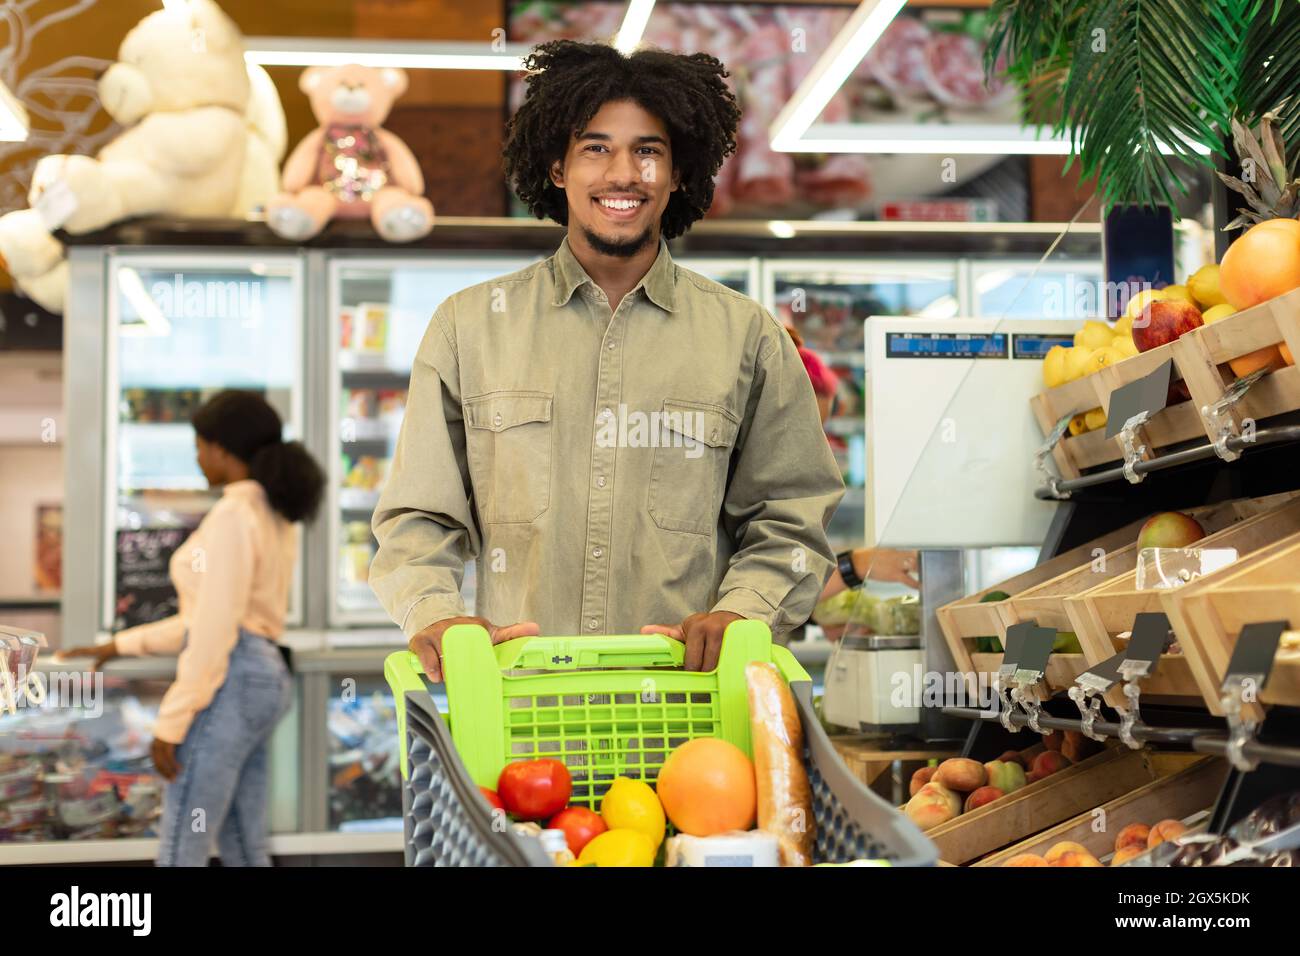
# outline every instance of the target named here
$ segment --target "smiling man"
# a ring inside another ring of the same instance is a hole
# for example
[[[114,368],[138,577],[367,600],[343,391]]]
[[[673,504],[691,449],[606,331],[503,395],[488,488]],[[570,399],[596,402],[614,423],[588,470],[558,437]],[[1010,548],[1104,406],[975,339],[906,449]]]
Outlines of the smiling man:
[[[414,363],[405,418],[389,479],[372,521],[379,544],[369,581],[433,680],[441,679],[441,634],[454,623],[483,623],[496,642],[527,635],[666,633],[685,641],[688,669],[714,668],[727,624],[741,618],[762,620],[778,635],[805,621],[835,564],[824,530],[845,489],[820,425],[818,406],[800,357],[783,327],[755,301],[673,263],[665,241],[682,234],[709,209],[720,164],[734,149],[739,111],[721,63],[706,54],[683,56],[647,49],[627,57],[607,45],[556,41],[539,46],[527,59],[527,96],[509,126],[504,162],[508,180],[533,213],[568,226],[556,254],[521,271],[456,293],[436,310]],[[459,592],[465,563],[477,559],[478,617],[468,617]]]

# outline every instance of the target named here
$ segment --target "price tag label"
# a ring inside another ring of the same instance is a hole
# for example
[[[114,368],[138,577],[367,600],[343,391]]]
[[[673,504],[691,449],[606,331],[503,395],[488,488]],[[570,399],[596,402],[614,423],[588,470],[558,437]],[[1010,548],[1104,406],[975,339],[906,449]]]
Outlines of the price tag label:
[[[1024,642],[1017,661],[1014,677],[1017,683],[1031,684],[1041,679],[1045,671],[1057,633],[1055,627],[1042,627],[1030,621],[1025,631]]]
[[[1159,612],[1147,612],[1136,615],[1131,637],[1120,668],[1120,674],[1126,679],[1153,675],[1161,656],[1173,641],[1173,637],[1167,616]]]
[[[1121,652],[1094,666],[1077,678],[1075,683],[1085,689],[1099,693],[1104,693],[1116,685],[1120,679],[1119,668],[1126,656],[1126,652]]]
[[[1113,391],[1107,411],[1106,439],[1116,437],[1130,419],[1144,412],[1154,415],[1166,407],[1173,362],[1172,357],[1148,375]]]
[[[999,670],[999,674],[1004,683],[1016,673],[1021,653],[1024,647],[1025,639],[1032,629],[1038,625],[1034,622],[1013,625],[1007,629],[1003,661]]]
[[[1263,689],[1268,681],[1283,632],[1289,629],[1288,621],[1274,621],[1248,624],[1240,633],[1227,669],[1226,676],[1221,688],[1225,692],[1233,690],[1248,681],[1253,683],[1256,691]]]

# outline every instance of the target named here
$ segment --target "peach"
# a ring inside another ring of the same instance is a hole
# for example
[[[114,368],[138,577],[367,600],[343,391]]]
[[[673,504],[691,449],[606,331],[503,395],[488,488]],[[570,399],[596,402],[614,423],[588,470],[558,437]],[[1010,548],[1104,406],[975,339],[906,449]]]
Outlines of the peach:
[[[1063,735],[1059,732],[1054,732],[1043,737],[1042,740],[1044,747],[1049,751],[1058,751],[1062,748]]]
[[[965,802],[964,812],[969,812],[994,801],[1006,795],[1004,791],[995,786],[983,786],[970,793]]]
[[[1140,530],[1136,545],[1139,551],[1145,548],[1185,548],[1206,535],[1204,529],[1194,518],[1178,512],[1163,512],[1154,515],[1145,522]]]
[[[1152,827],[1147,840],[1147,847],[1152,848],[1165,841],[1172,840],[1188,830],[1180,821],[1173,819],[1165,819]]]
[[[1048,776],[1070,765],[1071,761],[1062,754],[1054,751],[1044,751],[1035,758],[1032,770],[1041,778]]]
[[[1032,784],[1044,778],[1043,775],[1031,770],[1026,776],[1026,785]]]
[[[915,771],[911,779],[909,786],[909,797],[916,795],[923,785],[929,783],[938,767],[925,766]]]
[[[1140,823],[1133,823],[1123,828],[1116,838],[1114,846],[1117,852],[1127,846],[1131,845],[1146,848],[1151,828],[1147,825]]]
[[[1100,742],[1090,739],[1078,731],[1065,731],[1060,754],[1075,764],[1101,751],[1104,747]]]
[[[1080,852],[1071,850],[1060,855],[1051,865],[1058,867],[1099,867],[1104,866],[1088,851]]]
[[[1110,866],[1120,866],[1140,855],[1146,851],[1145,845],[1137,845],[1131,844],[1123,847],[1116,851],[1111,861]]]
[[[904,809],[905,814],[922,830],[927,830],[952,820],[960,814],[961,806],[959,796],[940,784],[931,782],[923,785],[916,795],[912,797]]]
[[[1062,841],[1053,845],[1044,855],[1045,860],[1050,864],[1055,864],[1056,860],[1062,855],[1067,852],[1072,852],[1091,855],[1089,851],[1079,843],[1070,841]]]
[[[989,786],[995,787],[1006,793],[1011,793],[1026,785],[1025,771],[1022,765],[1017,762],[996,760],[988,762],[984,766],[987,774]]]
[[[940,764],[933,780],[951,789],[966,792],[973,791],[987,784],[987,774],[983,765],[977,761],[967,758],[951,758]]]
[[[1047,867],[1051,865],[1042,857],[1035,854],[1027,854],[1018,855],[1010,859],[1003,864],[1004,867]]]
[[[1012,750],[1008,750],[998,757],[996,761],[1018,763],[1023,768],[1027,769],[1025,760],[1019,751]]]

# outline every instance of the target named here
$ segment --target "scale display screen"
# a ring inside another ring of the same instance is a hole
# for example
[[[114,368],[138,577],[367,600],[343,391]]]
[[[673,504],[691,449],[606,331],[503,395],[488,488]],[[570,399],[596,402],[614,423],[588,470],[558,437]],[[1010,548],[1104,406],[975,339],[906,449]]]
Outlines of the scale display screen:
[[[1008,355],[1008,335],[1004,333],[935,333],[913,332],[886,332],[886,358],[900,358],[1005,359]]]
[[[1012,337],[1012,358],[1017,359],[1043,359],[1051,348],[1055,346],[1071,347],[1074,343],[1072,337],[1037,333],[1014,333]]]

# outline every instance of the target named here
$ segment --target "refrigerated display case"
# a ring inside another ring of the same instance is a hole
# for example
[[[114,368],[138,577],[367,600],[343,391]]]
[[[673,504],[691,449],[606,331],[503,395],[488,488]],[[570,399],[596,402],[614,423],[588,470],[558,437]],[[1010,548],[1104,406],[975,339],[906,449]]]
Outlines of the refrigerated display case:
[[[963,313],[976,318],[1007,319],[1071,319],[1081,321],[1096,316],[1105,303],[1097,301],[1103,277],[1100,261],[1090,261],[1041,263],[1037,260],[1010,259],[1006,260],[974,260],[969,263],[971,278],[971,310]]]
[[[833,410],[824,427],[846,485],[846,492],[831,521],[827,535],[837,551],[864,545],[866,456],[865,452],[863,320],[871,316],[961,315],[957,264],[953,261],[822,260],[784,259],[763,261],[762,300],[778,319],[798,330],[806,346],[819,354],[840,380]]]
[[[167,561],[215,500],[197,466],[190,416],[209,396],[229,387],[261,392],[283,417],[286,441],[303,436],[302,267],[298,255],[239,253],[192,255],[131,251],[111,254],[107,263],[107,399],[104,404],[107,463],[101,627],[116,630],[176,613],[175,595],[167,575]],[[302,578],[296,569],[289,620],[298,622]]]

